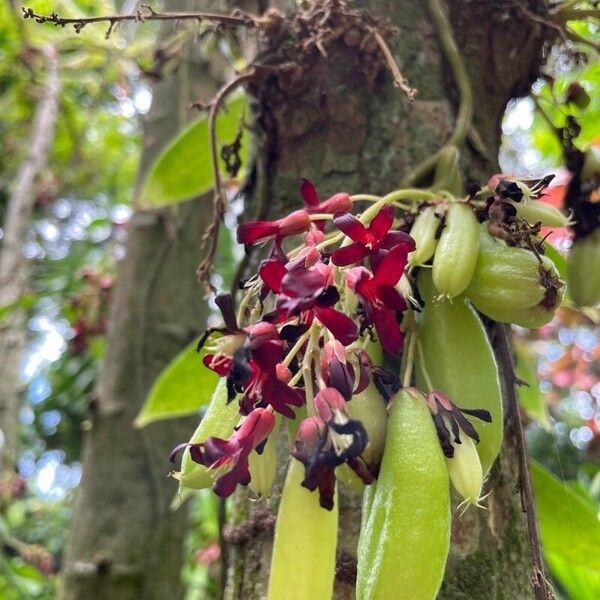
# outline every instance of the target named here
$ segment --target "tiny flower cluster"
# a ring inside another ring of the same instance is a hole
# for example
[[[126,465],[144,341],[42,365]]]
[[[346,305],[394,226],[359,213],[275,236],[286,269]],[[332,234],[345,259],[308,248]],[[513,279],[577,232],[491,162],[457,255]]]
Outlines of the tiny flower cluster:
[[[369,347],[383,348],[389,354],[398,355],[403,348],[404,336],[401,324],[407,304],[400,290],[400,281],[415,243],[407,233],[394,228],[394,208],[385,202],[358,217],[352,214],[353,202],[347,193],[339,193],[321,201],[312,183],[303,179],[300,190],[306,206],[278,220],[249,222],[238,226],[237,240],[247,246],[270,242],[268,254],[255,275],[244,284],[245,293],[236,316],[232,295],[222,294],[216,298],[225,326],[208,331],[198,346],[205,346],[204,365],[226,379],[228,402],[238,402],[242,422],[228,440],[213,437],[196,444],[183,444],[176,449],[188,447],[193,462],[215,470],[215,493],[228,497],[238,484],[247,485],[251,478],[249,463],[252,452],[261,453],[269,436],[277,433],[280,416],[298,421],[291,454],[305,465],[304,487],[319,491],[321,506],[332,509],[336,467],[346,463],[366,484],[373,482],[377,466],[367,465],[362,456],[370,438],[360,419],[351,417],[353,399],[372,385],[383,391],[397,386],[395,376],[380,366],[381,350],[370,352]],[[301,236],[302,244],[290,248],[290,238]]]

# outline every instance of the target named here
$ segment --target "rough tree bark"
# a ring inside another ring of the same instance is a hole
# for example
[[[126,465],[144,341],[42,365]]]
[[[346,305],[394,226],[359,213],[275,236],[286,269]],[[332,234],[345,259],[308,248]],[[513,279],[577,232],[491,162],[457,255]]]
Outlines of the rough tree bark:
[[[86,437],[83,458],[83,476],[76,502],[59,595],[64,600],[103,598],[114,600],[160,600],[181,598],[182,592],[180,575],[187,510],[172,512],[169,508],[177,487],[167,476],[172,467],[168,459],[170,450],[188,436],[194,422],[183,420],[151,425],[142,430],[135,430],[132,424],[154,379],[164,367],[203,327],[207,311],[202,289],[196,281],[195,270],[200,258],[201,239],[210,215],[205,203],[195,200],[179,205],[175,210],[154,210],[134,213],[129,228],[126,256],[120,268],[109,328],[107,353],[99,381],[97,397],[92,403],[92,427]],[[196,43],[184,46],[176,68],[153,86],[153,105],[144,126],[144,145],[139,174],[140,181],[154,157],[193,114],[189,109],[191,101],[210,99],[218,86]],[[208,4],[199,0],[178,0],[170,3],[169,8],[175,10],[205,10]],[[173,33],[177,24],[164,26],[161,36],[163,42]]]
[[[21,165],[13,183],[6,217],[3,226],[4,234],[0,255],[0,307],[14,306],[0,324],[0,424],[0,471],[15,469],[17,449],[17,430],[20,401],[19,397],[23,390],[23,383],[20,377],[21,365],[26,339],[25,310],[17,304],[27,291],[28,277],[28,262],[23,252],[26,234],[30,225],[36,196],[35,180],[46,165],[49,149],[53,140],[61,85],[57,52],[52,46],[46,45],[40,48],[45,58],[47,76],[34,115],[26,157]]]
[[[262,197],[272,218],[299,205],[298,178],[311,178],[324,198],[335,191],[383,194],[395,188],[411,168],[440,148],[451,132],[457,108],[456,86],[432,25],[426,2],[372,0],[360,4],[376,15],[386,17],[401,30],[393,50],[406,78],[420,92],[412,104],[387,82],[368,83],[369,64],[358,62],[356,46],[348,35],[327,47],[327,59],[316,52],[292,73],[256,88],[258,121],[264,130],[259,155]],[[518,4],[448,0],[445,4],[473,86],[475,138],[481,143],[469,144],[461,163],[467,178],[483,182],[496,171],[501,119],[508,99],[527,92],[540,67],[545,32],[531,15],[545,11],[544,2],[535,0]],[[530,553],[517,476],[517,451],[511,422],[506,422],[506,443],[489,480],[489,511],[469,510],[462,516],[454,515],[452,551],[440,597],[445,600],[510,600],[532,598]],[[266,596],[277,494],[268,502],[247,502],[243,493],[238,493],[225,538],[229,539],[226,600],[254,600]],[[341,515],[335,599],[354,598],[355,552],[360,516],[360,497],[345,489],[340,500]],[[515,391],[508,346],[497,344],[506,399]],[[278,48],[269,48],[268,56],[277,55]]]

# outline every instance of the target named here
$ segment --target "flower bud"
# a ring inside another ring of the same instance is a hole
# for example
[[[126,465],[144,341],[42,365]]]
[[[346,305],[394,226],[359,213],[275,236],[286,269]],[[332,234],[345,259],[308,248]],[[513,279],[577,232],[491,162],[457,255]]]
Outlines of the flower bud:
[[[460,443],[454,443],[454,456],[451,458],[446,458],[450,479],[454,487],[464,500],[465,505],[477,504],[481,496],[481,491],[483,483],[483,476],[482,467],[474,441],[467,435],[460,435]]]
[[[434,254],[437,244],[436,233],[440,224],[439,220],[436,216],[434,206],[427,207],[417,216],[410,232],[411,237],[415,240],[416,245],[416,249],[408,255],[408,261],[409,265],[421,265],[429,261]]]
[[[474,213],[471,207],[464,202],[454,202],[449,207],[446,216],[445,225],[435,251],[432,274],[435,286],[441,295],[451,298],[461,294],[467,287],[472,278],[475,267],[479,242],[479,227]]]

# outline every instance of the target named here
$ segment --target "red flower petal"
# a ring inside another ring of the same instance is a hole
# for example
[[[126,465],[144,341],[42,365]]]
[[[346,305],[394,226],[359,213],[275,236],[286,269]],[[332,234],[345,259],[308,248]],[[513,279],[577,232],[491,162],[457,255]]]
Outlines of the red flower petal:
[[[355,242],[353,244],[339,248],[331,255],[331,260],[335,266],[346,266],[360,261],[368,255],[368,250],[361,242]]]
[[[323,290],[327,283],[325,275],[316,269],[298,269],[286,274],[282,281],[281,289],[283,293],[292,298],[309,298],[318,296]]]
[[[358,337],[358,328],[352,319],[343,313],[332,308],[315,306],[313,310],[315,315],[324,326],[333,334],[336,339],[346,346],[355,341]]]
[[[394,211],[392,206],[386,204],[372,220],[369,226],[369,231],[375,239],[382,241],[385,235],[392,226],[394,217]]]
[[[275,259],[270,259],[262,262],[259,271],[260,277],[270,290],[278,294],[281,290],[282,279],[287,273],[286,267],[279,261]]]
[[[260,221],[251,222],[240,224],[237,229],[237,239],[238,243],[249,244],[267,240],[276,236],[279,231],[279,226],[278,222]]]
[[[319,205],[319,198],[313,183],[303,177],[301,180],[300,192],[307,206],[312,207]]]
[[[378,261],[376,270],[374,274],[374,280],[377,285],[382,285],[393,286],[397,284],[401,277],[406,266],[408,253],[404,244],[399,244],[393,248],[382,258]]]
[[[354,216],[349,213],[337,213],[334,217],[334,222],[339,230],[356,242],[360,242],[364,244],[368,243],[370,239],[369,233],[362,223]]]
[[[389,249],[399,244],[405,244],[408,252],[414,251],[416,247],[415,240],[408,234],[404,232],[400,231],[390,231],[384,236],[383,240],[382,247]]]
[[[404,336],[396,320],[396,313],[392,310],[385,309],[376,311],[374,317],[374,324],[381,344],[385,351],[391,354],[398,354],[402,349],[404,340]]]

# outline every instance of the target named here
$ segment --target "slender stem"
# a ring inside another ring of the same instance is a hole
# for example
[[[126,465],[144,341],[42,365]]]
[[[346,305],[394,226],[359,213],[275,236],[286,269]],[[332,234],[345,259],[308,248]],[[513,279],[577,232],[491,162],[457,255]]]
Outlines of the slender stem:
[[[535,506],[530,478],[527,451],[524,438],[523,429],[515,386],[515,378],[514,363],[511,344],[511,336],[509,326],[496,324],[494,329],[496,353],[506,384],[505,394],[506,394],[508,418],[511,423],[518,457],[519,479],[522,503],[526,518],[532,561],[532,584],[535,600],[555,600],[555,596],[546,578],[539,532],[535,512]]]
[[[435,166],[443,149],[453,145],[459,147],[464,143],[472,120],[473,100],[472,89],[462,57],[454,39],[452,29],[439,0],[429,0],[429,8],[440,43],[450,65],[459,93],[459,108],[454,128],[450,137],[444,145],[443,148],[417,165],[402,181],[402,185],[415,185],[427,175]]]
[[[419,359],[420,367],[422,373],[429,392],[433,391],[434,389],[426,364],[422,344],[420,340],[417,343]]]
[[[213,210],[213,218],[203,237],[203,246],[208,245],[207,257],[201,262],[196,271],[198,280],[206,284],[208,288],[212,288],[210,281],[210,275],[218,245],[219,229],[225,210],[226,195],[223,191],[219,163],[216,126],[218,113],[226,98],[237,88],[255,75],[255,69],[251,68],[235,77],[221,88],[211,103],[208,119],[209,125],[209,136],[214,183]]]
[[[377,196],[368,194],[356,194],[349,197],[352,202],[357,201],[368,201],[375,202],[381,200],[381,196]]]
[[[564,35],[569,39],[574,42],[579,43],[586,45],[591,48],[597,52],[600,52],[600,43],[596,43],[590,39],[587,38],[578,33],[570,27],[565,27],[564,31]]]
[[[410,333],[408,346],[407,351],[407,360],[402,383],[403,387],[409,387],[411,384],[413,371],[414,367],[415,351],[415,347],[417,340],[417,331],[413,328]]]
[[[434,199],[437,195],[434,193],[426,190],[415,188],[409,188],[396,190],[386,195],[376,202],[361,214],[360,221],[364,224],[369,223],[379,212],[385,205],[392,203],[398,200],[407,200],[424,201]]]
[[[313,221],[327,220],[331,220],[333,219],[333,215],[329,213],[314,213],[310,215],[310,220]]]
[[[565,22],[571,20],[585,20],[589,18],[600,19],[600,8],[592,8],[590,9],[558,9],[552,16],[553,20],[561,22]]]
[[[297,354],[311,334],[310,329],[300,336],[295,344],[290,350],[285,358],[281,363],[288,368],[296,354]]]
[[[78,17],[72,18],[62,17],[54,12],[48,15],[38,14],[30,7],[22,7],[23,19],[33,19],[38,23],[52,23],[57,27],[73,26],[78,34],[87,24],[102,23],[108,23],[109,27],[106,34],[107,39],[116,24],[124,21],[143,22],[148,21],[193,20],[199,22],[206,21],[220,25],[254,27],[259,27],[261,19],[239,11],[228,15],[209,12],[158,12],[146,5],[141,5],[145,12],[139,10],[132,14],[114,15],[105,15],[89,17]]]
[[[408,82],[402,74],[394,57],[383,37],[377,29],[373,28],[369,28],[385,58],[394,80],[394,86],[400,88],[406,95],[411,102],[417,94],[417,90],[409,86]]]

